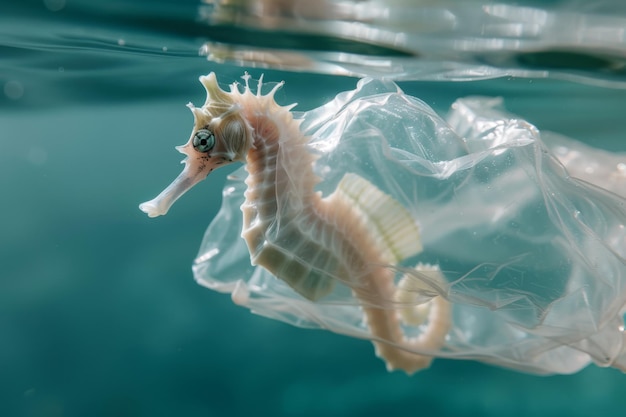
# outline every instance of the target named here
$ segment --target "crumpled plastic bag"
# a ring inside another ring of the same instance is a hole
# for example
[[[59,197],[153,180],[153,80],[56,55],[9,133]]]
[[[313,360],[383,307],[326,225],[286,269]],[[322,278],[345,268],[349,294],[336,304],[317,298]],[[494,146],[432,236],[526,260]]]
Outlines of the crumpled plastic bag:
[[[399,265],[410,269],[419,262],[438,265],[446,280],[444,296],[452,305],[452,326],[437,357],[475,360],[538,374],[576,372],[591,362],[626,369],[626,340],[623,317],[626,307],[626,202],[623,193],[626,175],[620,180],[620,161],[609,174],[613,193],[602,187],[602,176],[593,179],[598,186],[571,176],[554,154],[578,152],[577,141],[557,140],[552,152],[534,126],[505,112],[500,99],[475,97],[456,100],[445,121],[422,101],[406,95],[392,82],[364,78],[354,91],[342,93],[328,104],[300,115],[302,132],[311,137],[310,150],[319,156],[313,169],[322,180],[317,187],[325,196],[333,192],[346,172],[356,173],[402,204],[419,222],[424,251]],[[357,298],[342,290],[315,302],[306,299],[261,267],[252,267],[246,244],[240,236],[246,172],[242,168],[231,175],[224,189],[222,207],[208,228],[193,267],[196,280],[210,289],[231,294],[235,302],[258,314],[305,328],[321,328],[361,339],[371,338]]]

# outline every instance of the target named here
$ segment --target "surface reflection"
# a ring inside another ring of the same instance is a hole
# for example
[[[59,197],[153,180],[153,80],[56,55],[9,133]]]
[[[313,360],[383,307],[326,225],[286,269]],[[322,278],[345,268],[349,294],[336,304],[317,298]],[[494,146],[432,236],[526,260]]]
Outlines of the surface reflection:
[[[404,80],[472,80],[512,75],[526,77],[556,77],[622,88],[626,87],[625,67],[626,61],[626,7],[618,1],[606,1],[596,5],[574,1],[568,1],[545,5],[536,2],[444,1],[326,1],[313,3],[300,0],[229,1],[205,0],[199,10],[200,20],[213,29],[201,52],[213,61],[235,63],[239,65],[360,76],[382,76]]]

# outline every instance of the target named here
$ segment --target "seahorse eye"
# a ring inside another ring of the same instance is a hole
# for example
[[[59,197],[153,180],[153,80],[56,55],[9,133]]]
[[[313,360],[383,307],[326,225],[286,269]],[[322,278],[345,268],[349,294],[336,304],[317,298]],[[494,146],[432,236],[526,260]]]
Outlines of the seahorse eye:
[[[215,143],[215,137],[214,133],[207,129],[200,129],[194,134],[193,141],[193,147],[199,152],[205,153],[210,151],[214,147]]]

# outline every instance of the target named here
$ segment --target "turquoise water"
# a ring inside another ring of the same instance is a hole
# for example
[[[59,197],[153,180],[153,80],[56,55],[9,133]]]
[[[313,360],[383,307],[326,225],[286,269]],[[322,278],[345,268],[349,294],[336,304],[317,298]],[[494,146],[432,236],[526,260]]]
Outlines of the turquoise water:
[[[302,330],[256,316],[232,304],[230,298],[202,288],[193,281],[190,268],[207,225],[219,209],[219,195],[227,172],[218,172],[179,201],[167,216],[151,220],[136,208],[178,175],[180,156],[172,147],[186,142],[193,121],[185,102],[203,103],[204,93],[196,77],[214,70],[225,84],[237,79],[246,68],[257,78],[261,70],[211,63],[197,53],[205,38],[205,27],[196,21],[196,1],[100,2],[69,1],[23,1],[4,6],[0,19],[0,81],[5,91],[0,96],[0,186],[2,193],[0,240],[0,416],[368,416],[391,415],[456,416],[555,416],[620,415],[626,405],[626,376],[615,370],[591,367],[573,376],[535,377],[470,362],[439,360],[428,370],[411,377],[385,371],[369,343],[323,332]],[[447,109],[456,97],[475,94],[503,96],[509,109],[544,129],[558,132],[606,149],[626,151],[622,130],[626,90],[540,79],[502,79],[462,83],[406,82],[401,87],[439,110]],[[299,102],[298,111],[313,108],[356,84],[353,78],[265,71],[266,81],[287,81],[277,98],[282,103]]]

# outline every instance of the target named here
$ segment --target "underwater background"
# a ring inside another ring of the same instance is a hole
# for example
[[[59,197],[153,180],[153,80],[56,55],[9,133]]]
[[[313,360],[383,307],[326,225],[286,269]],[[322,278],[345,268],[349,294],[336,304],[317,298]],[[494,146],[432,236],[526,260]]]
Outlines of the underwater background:
[[[553,416],[621,415],[626,407],[626,376],[618,371],[591,366],[576,375],[537,377],[468,361],[436,360],[431,368],[410,377],[399,372],[387,373],[370,343],[325,332],[299,329],[254,315],[232,303],[230,297],[207,290],[194,282],[190,268],[205,230],[219,208],[221,192],[228,171],[216,173],[181,199],[167,216],[151,220],[136,206],[155,195],[179,173],[181,156],[172,148],[187,141],[193,119],[185,103],[203,104],[205,95],[197,77],[214,70],[223,86],[238,79],[246,69],[257,79],[263,72],[267,81],[286,81],[276,98],[282,104],[297,102],[300,112],[320,105],[356,85],[355,77],[279,71],[211,62],[197,52],[211,34],[198,19],[199,1],[3,0],[0,7],[0,417],[109,416],[350,416],[411,415],[434,416]],[[624,132],[626,88],[546,78],[506,77],[463,82],[441,81],[404,81],[399,86],[443,113],[457,97],[472,95],[503,96],[507,109],[538,126],[611,151],[626,151]]]

